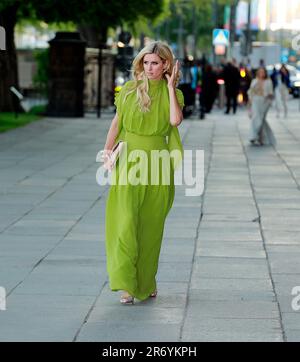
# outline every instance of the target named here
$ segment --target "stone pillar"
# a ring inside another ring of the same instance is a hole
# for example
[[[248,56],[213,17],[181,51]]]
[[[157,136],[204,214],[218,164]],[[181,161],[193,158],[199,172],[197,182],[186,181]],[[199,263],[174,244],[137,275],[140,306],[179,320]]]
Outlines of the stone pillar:
[[[47,109],[47,115],[59,117],[83,117],[84,115],[83,99],[84,79],[85,51],[86,42],[81,40],[79,32],[57,32],[55,38],[49,41],[50,47],[49,58],[49,101]]]
[[[86,112],[95,112],[97,109],[97,104],[98,78],[99,80],[98,73],[99,69],[98,64],[98,57],[99,49],[91,48],[86,48],[85,74],[85,78],[84,101],[84,107]],[[101,104],[102,108],[112,107],[114,100],[115,74],[114,63],[115,59],[115,55],[110,52],[111,51],[102,50],[102,71],[101,94]]]

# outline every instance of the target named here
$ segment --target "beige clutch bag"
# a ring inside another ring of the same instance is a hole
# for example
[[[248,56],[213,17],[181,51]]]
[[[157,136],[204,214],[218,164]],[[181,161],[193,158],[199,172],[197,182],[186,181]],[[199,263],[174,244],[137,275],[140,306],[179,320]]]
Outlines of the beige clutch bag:
[[[113,148],[111,151],[112,152],[106,152],[105,154],[105,150],[101,151],[102,155],[102,160],[104,163],[103,167],[109,171],[111,172],[114,168],[118,159],[119,158],[123,147],[124,147],[124,143],[123,141],[119,141]]]

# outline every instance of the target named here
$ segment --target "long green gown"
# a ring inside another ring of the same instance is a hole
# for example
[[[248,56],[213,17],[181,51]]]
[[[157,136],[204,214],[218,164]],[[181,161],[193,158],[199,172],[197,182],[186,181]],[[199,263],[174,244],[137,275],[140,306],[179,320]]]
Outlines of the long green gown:
[[[118,184],[118,176],[116,184],[110,185],[106,206],[106,258],[110,287],[111,291],[126,290],[131,295],[140,300],[145,300],[156,288],[156,281],[155,277],[157,273],[159,257],[163,235],[165,219],[173,203],[175,193],[174,176],[174,169],[176,165],[171,162],[169,173],[171,181],[169,185],[163,184],[161,174],[159,180],[159,184],[147,184],[129,185]],[[123,140],[127,142],[127,153],[139,149],[144,151],[149,155],[150,150],[179,150],[182,158],[183,150],[178,129],[170,124],[168,83],[164,80],[149,80],[149,95],[151,99],[150,112],[142,112],[136,102],[136,91],[128,95],[123,104],[124,96],[133,85],[133,81],[128,81],[123,87],[115,100],[118,117],[118,135],[117,140]],[[180,90],[176,88],[176,95],[181,108],[184,106],[184,97]],[[126,159],[128,170],[136,164]],[[120,158],[113,172],[118,173]],[[147,166],[150,171],[151,162]],[[162,173],[162,164],[160,167],[160,173]]]

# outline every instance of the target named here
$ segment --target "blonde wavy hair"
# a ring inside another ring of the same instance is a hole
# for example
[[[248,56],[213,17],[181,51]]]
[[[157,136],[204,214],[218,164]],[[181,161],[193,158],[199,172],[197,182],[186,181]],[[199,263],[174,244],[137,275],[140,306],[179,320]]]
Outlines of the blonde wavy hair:
[[[140,106],[142,112],[148,112],[150,109],[151,99],[148,93],[149,89],[149,84],[148,79],[144,71],[143,59],[146,54],[155,54],[159,56],[162,60],[166,62],[166,69],[163,74],[162,78],[167,81],[166,74],[168,74],[171,76],[173,70],[174,64],[174,56],[172,51],[170,47],[165,43],[159,41],[155,41],[150,43],[141,50],[137,55],[133,61],[133,70],[132,68],[133,78],[134,82],[131,88],[125,95],[124,100],[131,93],[136,92],[137,96],[137,102]],[[180,75],[178,74],[176,81],[176,86],[179,81]],[[142,80],[142,82],[138,81]]]

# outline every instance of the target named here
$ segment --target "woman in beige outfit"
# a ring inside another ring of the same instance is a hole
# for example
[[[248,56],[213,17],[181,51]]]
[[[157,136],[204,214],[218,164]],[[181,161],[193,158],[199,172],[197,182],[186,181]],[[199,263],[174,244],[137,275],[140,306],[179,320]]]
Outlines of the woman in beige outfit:
[[[271,80],[269,79],[265,68],[260,67],[257,71],[256,78],[252,80],[248,93],[251,112],[250,111],[251,116],[250,139],[251,144],[256,145],[270,144],[274,142],[274,137],[272,132],[266,120],[266,116],[268,112],[272,102],[273,96],[273,86]]]

